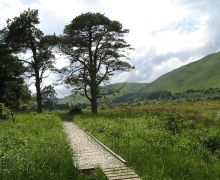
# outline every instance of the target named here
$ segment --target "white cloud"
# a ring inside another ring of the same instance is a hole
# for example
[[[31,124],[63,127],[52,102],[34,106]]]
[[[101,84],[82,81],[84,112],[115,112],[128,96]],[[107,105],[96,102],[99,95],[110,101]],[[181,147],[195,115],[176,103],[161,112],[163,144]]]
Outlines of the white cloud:
[[[122,73],[112,78],[112,82],[127,81],[149,82],[157,78],[157,77],[182,65],[195,60],[209,53],[214,52],[220,49],[220,42],[219,19],[220,13],[219,9],[220,5],[220,1],[216,0],[208,0],[204,1],[198,0],[193,1],[187,0],[128,0],[92,0],[38,0],[34,1],[22,0],[0,0],[0,28],[4,26],[6,19],[16,16],[25,9],[29,7],[39,9],[40,19],[41,22],[40,27],[46,34],[53,33],[61,34],[65,25],[69,23],[74,17],[84,12],[101,12],[111,19],[120,21],[124,27],[130,30],[127,40],[135,49],[131,54],[131,63],[137,68],[129,73]],[[63,65],[63,60],[61,57],[58,62],[57,66]],[[55,77],[48,78],[46,83],[51,83]],[[63,87],[59,87],[59,91],[62,96],[64,91]]]

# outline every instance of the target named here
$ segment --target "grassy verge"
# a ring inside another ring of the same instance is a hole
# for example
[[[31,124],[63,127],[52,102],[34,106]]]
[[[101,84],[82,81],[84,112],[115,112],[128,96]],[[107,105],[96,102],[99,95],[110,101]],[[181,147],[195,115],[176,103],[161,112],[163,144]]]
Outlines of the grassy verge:
[[[0,179],[48,179],[97,179],[97,177],[102,177],[104,178],[103,173],[98,170],[89,175],[84,175],[77,171],[74,166],[72,154],[66,134],[64,133],[61,120],[57,113],[45,113],[41,114],[33,113],[27,114],[17,114],[15,124],[8,120],[0,121]]]
[[[167,103],[147,106],[140,106],[129,109],[130,114],[123,109],[108,110],[100,112],[97,116],[86,113],[75,118],[75,122],[89,131],[105,144],[128,161],[128,165],[134,168],[137,173],[144,179],[220,179],[220,127],[212,121],[207,122],[210,124],[204,123],[207,117],[202,114],[210,115],[210,108],[201,107],[202,102],[197,103],[199,104],[177,104],[174,111],[172,106],[167,106]],[[216,106],[216,112],[212,112],[212,114],[218,113],[220,106],[214,103],[213,106]],[[199,121],[200,117],[204,117],[200,123]],[[202,113],[198,113],[203,109]]]

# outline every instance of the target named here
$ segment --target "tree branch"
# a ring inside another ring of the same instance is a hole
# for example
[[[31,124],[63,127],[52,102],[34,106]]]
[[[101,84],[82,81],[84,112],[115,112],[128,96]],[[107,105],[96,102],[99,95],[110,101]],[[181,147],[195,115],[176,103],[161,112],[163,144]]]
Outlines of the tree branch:
[[[93,100],[91,99],[93,98],[89,97],[87,87],[86,89],[87,85],[85,85],[83,89],[84,91],[84,93],[88,100],[89,99],[91,101]]]
[[[19,59],[20,62],[22,62],[26,63],[30,65],[33,65],[33,63],[28,61]]]

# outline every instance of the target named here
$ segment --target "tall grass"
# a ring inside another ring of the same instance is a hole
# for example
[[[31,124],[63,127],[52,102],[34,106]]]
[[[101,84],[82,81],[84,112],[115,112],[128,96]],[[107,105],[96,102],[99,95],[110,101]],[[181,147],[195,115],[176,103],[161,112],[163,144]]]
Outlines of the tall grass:
[[[16,123],[12,123],[9,121],[4,121],[0,122],[0,179],[72,179],[75,175],[72,154],[65,134],[60,120],[55,116],[51,114],[42,114],[33,113],[29,114],[21,114],[17,115],[16,119]]]
[[[144,179],[220,179],[220,143],[220,127],[212,121],[218,122],[218,119],[210,119],[220,108],[219,104],[208,102],[215,107],[215,112],[205,108],[206,104],[202,102],[196,103],[185,103],[178,103],[174,106],[164,103],[141,106],[131,108],[128,113],[125,109],[106,110],[101,112],[97,116],[86,113],[75,118],[75,122],[89,131],[110,148],[127,160],[129,166],[133,167],[138,174]],[[199,117],[204,118],[200,123]],[[202,121],[209,120],[209,124]],[[190,116],[193,111],[197,112]]]
[[[47,180],[52,179],[54,180],[59,179],[97,179],[97,177],[101,177],[104,179],[103,173],[98,170],[89,175],[84,175],[78,171],[74,166],[73,158],[73,154],[69,145],[69,142],[63,129],[62,122],[57,113],[45,113],[41,114],[33,113],[24,114],[26,113],[16,115],[16,122],[14,123],[8,120],[0,121],[0,179],[5,180],[18,179],[34,179],[39,180],[43,179]]]

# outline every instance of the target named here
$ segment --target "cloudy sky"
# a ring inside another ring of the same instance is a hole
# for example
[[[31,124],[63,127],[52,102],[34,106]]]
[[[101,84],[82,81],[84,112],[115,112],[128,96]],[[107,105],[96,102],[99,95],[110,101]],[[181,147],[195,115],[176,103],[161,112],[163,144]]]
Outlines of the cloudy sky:
[[[46,34],[61,34],[65,25],[69,23],[76,16],[84,12],[101,12],[111,19],[120,21],[124,27],[130,30],[127,40],[135,50],[130,53],[130,63],[137,68],[129,73],[123,73],[112,78],[112,83],[119,82],[150,82],[162,75],[180,66],[198,59],[206,55],[220,50],[220,0],[0,0],[0,28],[4,27],[7,18],[12,18],[19,15],[19,13],[28,8],[38,8],[40,17],[40,28]],[[70,91],[61,86],[56,88],[60,97],[68,94]],[[53,76],[46,80],[46,84],[50,84],[55,78]]]

